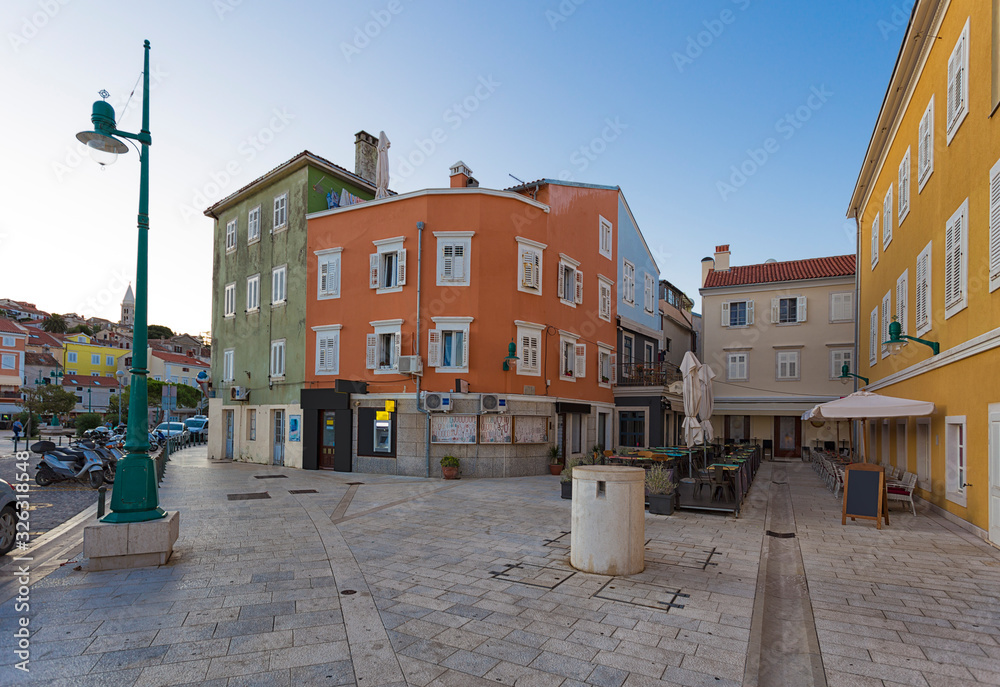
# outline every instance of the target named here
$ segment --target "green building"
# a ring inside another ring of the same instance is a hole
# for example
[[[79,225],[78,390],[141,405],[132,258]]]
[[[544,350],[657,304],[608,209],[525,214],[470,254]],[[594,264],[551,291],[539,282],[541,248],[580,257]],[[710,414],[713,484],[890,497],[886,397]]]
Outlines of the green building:
[[[355,174],[306,150],[205,210],[205,215],[215,220],[213,251],[212,371],[209,396],[209,457],[302,467],[300,392],[304,383],[307,256],[307,214],[375,197],[376,139],[363,130],[356,135],[356,170]]]

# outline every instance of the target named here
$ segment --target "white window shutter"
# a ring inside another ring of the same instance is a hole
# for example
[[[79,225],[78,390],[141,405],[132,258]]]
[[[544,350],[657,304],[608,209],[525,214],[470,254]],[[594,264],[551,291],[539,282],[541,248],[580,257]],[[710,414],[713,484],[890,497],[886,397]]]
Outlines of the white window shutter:
[[[317,371],[325,370],[327,363],[327,339],[320,334],[317,338]]]
[[[441,331],[436,329],[432,329],[428,331],[428,367],[438,367],[441,363]]]
[[[397,275],[397,286],[403,286],[406,282],[406,249],[400,249],[397,253],[397,266],[398,270]]]
[[[583,292],[584,286],[583,275],[580,270],[575,270],[575,303],[579,304],[583,304]]]
[[[797,322],[807,322],[807,298],[803,296],[797,297]]]
[[[462,367],[469,367],[469,330],[464,330],[462,338],[463,343],[462,356]]]
[[[903,274],[897,281],[896,290],[896,317],[901,327],[901,334],[907,334],[907,315],[906,311],[907,299],[907,275]]]
[[[564,281],[564,277],[565,267],[561,262],[558,267],[558,275],[557,296],[561,299],[566,299]]]
[[[881,321],[882,323],[880,337],[880,341],[882,345],[880,347],[883,357],[888,354],[888,347],[883,343],[889,340],[889,327],[891,322],[892,298],[891,290],[885,294],[882,300],[882,314]]]
[[[721,327],[728,327],[730,324],[730,302],[723,302],[721,305],[721,311],[722,315],[721,320]]]
[[[533,251],[531,257],[533,266],[531,286],[536,289],[541,289],[540,277],[541,267],[540,263],[541,259],[541,254]]]
[[[531,287],[533,282],[532,276],[533,268],[533,262],[531,253],[529,250],[522,248],[521,253],[521,285],[525,287]]]
[[[879,216],[877,213],[871,227],[871,267],[873,268],[877,265],[879,257]]]
[[[778,323],[780,319],[780,298],[771,298],[771,323]]]
[[[330,271],[328,283],[330,287],[329,291],[331,294],[339,296],[340,290],[340,271],[341,261],[339,256],[330,262]],[[338,348],[339,346],[339,333],[338,335]]]
[[[457,280],[465,280],[465,274],[466,254],[464,244],[458,244],[453,247],[454,253],[454,278]]]
[[[577,378],[584,378],[586,371],[586,344],[575,344],[575,366],[574,373]]]
[[[989,237],[989,264],[990,286],[991,290],[1000,286],[1000,162],[991,169],[990,184],[990,214]]]
[[[326,293],[329,289],[329,272],[330,262],[321,259],[319,266],[319,286],[318,290],[321,295]]]
[[[960,261],[955,259],[960,257],[960,249],[961,215],[946,227],[945,246],[945,307],[949,306],[961,297],[958,286],[960,275]]]
[[[455,275],[454,270],[454,246],[451,244],[444,244],[442,248],[441,263],[439,267],[439,272],[444,280],[449,280],[454,279]]]
[[[882,233],[883,249],[886,249],[891,242],[892,238],[892,223],[893,213],[892,194],[893,192],[891,184],[883,202],[882,223]]]
[[[366,369],[376,369],[377,365],[377,356],[378,336],[372,333],[366,334]]]
[[[401,339],[402,337],[400,332],[396,332],[394,335],[394,352],[395,356],[393,362],[393,369],[398,368],[400,355],[401,355]]]
[[[749,299],[746,303],[747,317],[747,325],[754,325],[754,301]]]
[[[521,340],[521,357],[519,363],[523,369],[531,369],[531,337],[528,335],[522,335]]]
[[[878,343],[878,306],[870,314],[869,349],[869,366],[875,365],[877,361]]]
[[[379,284],[379,266],[380,262],[378,253],[370,254],[370,288],[378,288]]]
[[[339,345],[340,333],[336,331],[328,344],[327,351],[330,369],[335,372],[339,372]],[[328,345],[332,343],[332,347]]]
[[[922,179],[925,175],[928,164],[928,138],[929,120],[926,112],[919,123],[918,132],[918,179]]]
[[[616,356],[611,354],[610,359],[610,373],[609,378],[611,384],[616,384],[617,374]]]

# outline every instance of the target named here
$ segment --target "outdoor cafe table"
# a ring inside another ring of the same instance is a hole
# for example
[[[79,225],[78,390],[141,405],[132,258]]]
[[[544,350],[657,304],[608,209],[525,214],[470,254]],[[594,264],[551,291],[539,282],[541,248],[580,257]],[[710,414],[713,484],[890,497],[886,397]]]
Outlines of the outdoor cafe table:
[[[748,464],[744,461],[734,461],[736,462],[717,463],[711,464],[710,468],[717,467],[721,467],[730,472],[737,487],[737,500],[741,503],[749,488],[750,481],[748,471]]]

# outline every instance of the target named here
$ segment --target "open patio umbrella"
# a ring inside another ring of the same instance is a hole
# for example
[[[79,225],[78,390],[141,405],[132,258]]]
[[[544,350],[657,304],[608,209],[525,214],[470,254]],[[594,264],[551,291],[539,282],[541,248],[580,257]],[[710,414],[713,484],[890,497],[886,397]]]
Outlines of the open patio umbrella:
[[[378,199],[388,197],[389,175],[388,150],[390,143],[384,131],[380,132],[377,150],[376,173],[376,191],[375,198]]]

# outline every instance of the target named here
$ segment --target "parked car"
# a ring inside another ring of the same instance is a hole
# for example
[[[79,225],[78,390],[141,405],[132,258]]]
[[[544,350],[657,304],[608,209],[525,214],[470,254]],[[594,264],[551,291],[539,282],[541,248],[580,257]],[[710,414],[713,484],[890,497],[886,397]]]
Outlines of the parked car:
[[[202,440],[207,439],[208,431],[208,419],[203,416],[195,416],[184,421],[184,424],[194,439],[195,438]]]
[[[189,439],[190,435],[189,431],[182,422],[162,422],[154,429],[154,434],[161,434],[165,437],[178,437],[185,441]]]
[[[0,556],[6,554],[13,548],[16,537],[16,525],[17,521],[15,493],[11,485],[0,478]]]

